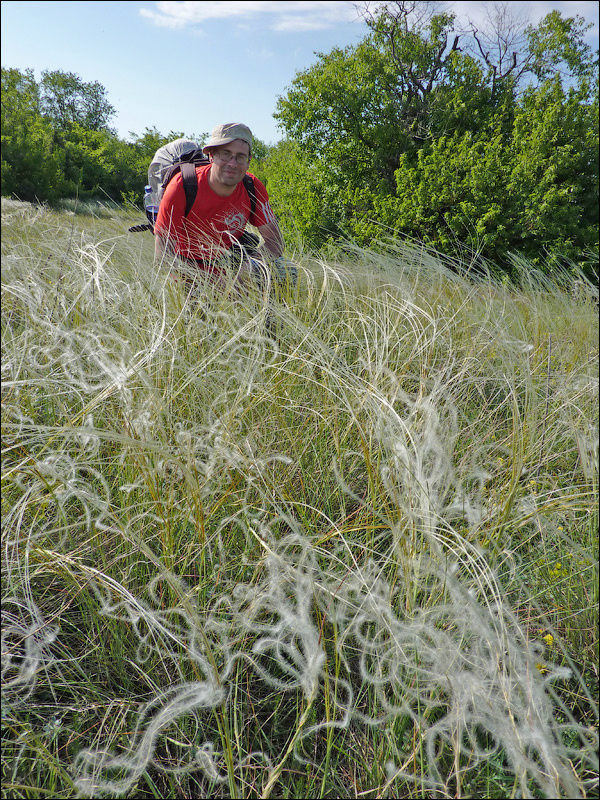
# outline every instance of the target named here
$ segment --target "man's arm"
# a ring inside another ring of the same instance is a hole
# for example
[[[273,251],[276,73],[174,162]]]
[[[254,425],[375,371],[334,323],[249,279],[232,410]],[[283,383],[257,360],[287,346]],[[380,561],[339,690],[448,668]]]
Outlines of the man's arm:
[[[283,257],[284,241],[282,233],[276,220],[272,219],[266,225],[258,226],[258,230],[264,239],[265,245],[273,259],[274,275],[276,281],[280,287],[287,285],[291,287],[295,287],[297,280],[297,268],[295,264]]]
[[[276,220],[272,220],[257,228],[263,238],[267,249],[274,258],[278,258],[283,255],[284,246],[284,242],[282,234],[278,224]]]

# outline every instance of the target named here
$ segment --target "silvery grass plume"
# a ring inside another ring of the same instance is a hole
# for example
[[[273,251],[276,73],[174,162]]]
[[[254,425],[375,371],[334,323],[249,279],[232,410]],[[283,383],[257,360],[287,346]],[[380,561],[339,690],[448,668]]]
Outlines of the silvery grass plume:
[[[366,251],[351,246],[336,260],[302,258],[298,290],[273,301],[260,294],[217,291],[199,277],[192,287],[172,281],[168,261],[155,268],[150,240],[124,236],[122,219],[69,218],[3,201],[3,601],[7,611],[2,643],[6,769],[14,788],[41,763],[67,796],[121,796],[153,787],[155,792],[266,797],[310,773],[313,796],[354,794],[348,775],[361,775],[361,792],[375,796],[457,796],[484,793],[490,773],[511,796],[584,797],[593,792],[597,773],[597,709],[574,651],[544,644],[538,625],[547,625],[556,641],[566,618],[553,616],[535,575],[543,568],[561,593],[567,580],[553,565],[558,546],[568,549],[581,586],[594,586],[593,510],[597,501],[597,354],[592,347],[593,291],[573,298],[566,289],[507,289],[481,273],[475,281],[424,250],[395,243]],[[264,330],[267,312],[277,317],[275,338]]]

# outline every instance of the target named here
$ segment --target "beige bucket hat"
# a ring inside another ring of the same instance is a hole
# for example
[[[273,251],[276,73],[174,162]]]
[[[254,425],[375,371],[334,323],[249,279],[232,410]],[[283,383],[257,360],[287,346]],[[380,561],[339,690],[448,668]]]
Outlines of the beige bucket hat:
[[[242,123],[225,123],[227,124],[218,125],[212,130],[210,138],[203,148],[204,154],[212,148],[228,144],[237,139],[247,142],[250,148],[252,147],[252,134],[250,129]]]

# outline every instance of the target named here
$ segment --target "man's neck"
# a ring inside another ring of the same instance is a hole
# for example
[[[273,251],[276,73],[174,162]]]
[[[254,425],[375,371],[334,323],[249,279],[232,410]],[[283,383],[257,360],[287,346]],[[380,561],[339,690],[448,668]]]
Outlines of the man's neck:
[[[230,185],[224,184],[216,180],[214,172],[211,165],[208,175],[208,182],[211,189],[218,195],[222,197],[229,197],[235,190],[238,184]]]

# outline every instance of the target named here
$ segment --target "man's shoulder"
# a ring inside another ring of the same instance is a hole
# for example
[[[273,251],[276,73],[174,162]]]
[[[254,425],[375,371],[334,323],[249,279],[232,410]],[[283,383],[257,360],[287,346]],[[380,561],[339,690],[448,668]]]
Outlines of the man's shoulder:
[[[174,185],[175,186],[179,185],[183,182],[182,165],[177,164],[178,169],[174,170],[171,176],[168,180],[168,186]],[[199,181],[203,178],[207,181],[207,172],[211,164],[201,164],[195,166],[196,173]]]
[[[200,181],[201,180],[208,180],[208,173],[210,169],[210,164],[196,164],[196,173]]]

